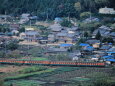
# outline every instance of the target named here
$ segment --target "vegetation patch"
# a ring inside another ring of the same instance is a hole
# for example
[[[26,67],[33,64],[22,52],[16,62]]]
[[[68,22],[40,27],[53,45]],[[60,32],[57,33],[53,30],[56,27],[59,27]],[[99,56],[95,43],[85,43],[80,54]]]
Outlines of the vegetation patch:
[[[10,86],[12,84],[19,86],[40,86],[41,84],[45,84],[45,82],[40,81],[28,80],[17,80],[19,81],[14,80],[12,81],[6,82],[5,85]]]
[[[46,69],[48,70],[38,71],[40,72],[35,72],[24,74],[20,74],[16,76],[13,76],[5,78],[6,82],[8,80],[13,80],[18,79],[27,78],[32,76],[39,75],[44,73],[48,73],[54,71],[56,69]]]
[[[87,78],[80,77],[76,77],[71,80],[78,81],[89,81],[91,79]]]
[[[35,66],[27,68],[26,68],[17,72],[22,73],[24,73],[22,74],[29,73],[38,71],[42,71],[48,69],[45,67],[41,67],[43,66],[37,67],[39,66]]]
[[[34,57],[30,60],[38,61],[47,61],[49,59],[40,57],[35,57],[34,59]],[[18,59],[21,60],[28,60],[30,59]]]

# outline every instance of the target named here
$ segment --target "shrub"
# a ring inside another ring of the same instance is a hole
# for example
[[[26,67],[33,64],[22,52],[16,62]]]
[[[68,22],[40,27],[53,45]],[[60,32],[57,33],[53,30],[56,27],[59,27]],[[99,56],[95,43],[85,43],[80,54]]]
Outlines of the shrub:
[[[81,19],[82,18],[86,18],[90,16],[91,14],[91,12],[84,12],[80,14]]]
[[[62,23],[61,21],[61,26],[66,27],[71,27],[72,25],[72,23],[66,19],[65,20],[64,19]]]

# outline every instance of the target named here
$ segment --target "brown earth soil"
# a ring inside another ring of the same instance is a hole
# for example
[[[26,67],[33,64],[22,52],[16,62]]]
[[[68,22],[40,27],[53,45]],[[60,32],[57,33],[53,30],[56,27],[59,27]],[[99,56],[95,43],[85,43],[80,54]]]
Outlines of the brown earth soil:
[[[27,67],[28,66],[20,66],[22,67],[18,66],[9,66],[5,67],[2,67],[0,68],[0,72],[9,73],[18,71],[23,69]]]

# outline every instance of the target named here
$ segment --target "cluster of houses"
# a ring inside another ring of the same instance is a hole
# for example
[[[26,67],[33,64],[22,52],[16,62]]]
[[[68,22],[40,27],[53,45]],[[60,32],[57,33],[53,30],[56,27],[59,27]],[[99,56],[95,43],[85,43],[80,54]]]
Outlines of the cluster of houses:
[[[19,23],[19,24],[23,24],[29,21],[29,20],[33,20],[34,18],[34,20],[38,18],[37,16],[32,16],[31,14],[27,13],[23,13],[21,16]]]
[[[92,37],[93,39],[98,32],[99,31],[102,37],[109,37],[113,38],[114,42],[115,40],[115,32],[113,32],[111,31],[115,28],[109,27],[102,25],[102,26],[95,30],[92,35]]]
[[[115,48],[113,45],[112,47],[112,43],[104,43],[101,45],[100,46],[101,42],[98,40],[88,40],[87,43],[82,43],[78,46],[81,46],[83,51],[90,52],[90,56],[92,52],[92,55],[96,57],[101,57],[109,55],[113,55],[114,58],[115,54],[115,50],[114,52]],[[96,56],[95,55],[95,54],[99,54]]]
[[[20,19],[19,23],[11,23],[9,27],[10,29],[12,34],[18,34],[18,36],[10,36],[10,38],[14,38],[22,40],[21,43],[27,45],[25,44],[30,43],[30,45],[36,43],[37,45],[42,44],[47,45],[46,50],[48,51],[45,53],[61,53],[71,51],[71,48],[74,47],[78,39],[80,39],[82,37],[83,33],[80,29],[79,26],[75,25],[71,27],[62,27],[60,24],[60,22],[64,21],[60,18],[55,18],[54,23],[55,21],[55,23],[51,25],[46,29],[51,32],[46,36],[45,37],[41,36],[40,31],[35,29],[31,27],[27,28],[25,28],[25,32],[23,32],[19,33],[20,25],[21,24],[22,24],[29,21],[29,19],[36,19],[37,17],[35,16],[31,17],[30,14],[22,14]],[[101,36],[104,37],[111,37],[115,42],[115,32],[113,32],[111,31],[115,28],[109,27],[102,25],[102,26],[94,30],[93,35],[92,33],[92,38],[89,39],[84,43],[79,44],[80,49],[78,49],[74,50],[71,54],[70,52],[69,55],[73,60],[85,60],[80,58],[83,57],[88,57],[88,56],[90,57],[86,59],[88,60],[101,61],[103,59],[105,61],[110,61],[115,62],[115,48],[112,43],[107,43],[101,44],[103,43],[99,40],[96,40],[95,37],[98,32],[100,32]],[[88,23],[92,22],[97,22],[101,21],[99,19],[94,17],[91,17],[86,19],[82,22]],[[3,33],[0,37],[5,38],[9,38],[9,36],[4,36],[3,37]],[[102,9],[100,9],[100,13],[102,13]],[[106,9],[108,8],[103,8]]]
[[[48,29],[52,30],[51,31],[51,32],[48,36],[48,42],[51,43],[55,43],[53,42],[60,43],[67,43],[72,44],[70,43],[75,43],[76,39],[80,36],[80,32],[78,27],[70,27],[72,28],[63,27],[59,24],[57,23],[58,24],[51,25]]]

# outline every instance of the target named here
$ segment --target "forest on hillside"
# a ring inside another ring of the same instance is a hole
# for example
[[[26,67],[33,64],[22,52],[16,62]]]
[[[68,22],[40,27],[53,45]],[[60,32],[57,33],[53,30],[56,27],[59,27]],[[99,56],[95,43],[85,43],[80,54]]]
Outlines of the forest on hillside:
[[[23,13],[31,13],[32,15],[36,15],[42,18],[45,18],[46,16],[51,19],[52,19],[57,16],[60,17],[68,17],[66,16],[75,17],[79,17],[79,14],[83,12],[87,12],[89,11],[93,13],[97,13],[99,8],[102,7],[106,7],[104,6],[115,8],[114,3],[115,1],[113,0],[0,0],[0,2],[3,2],[1,3],[0,4],[0,14],[6,14],[4,13],[10,14],[15,16],[19,15]]]

